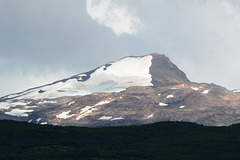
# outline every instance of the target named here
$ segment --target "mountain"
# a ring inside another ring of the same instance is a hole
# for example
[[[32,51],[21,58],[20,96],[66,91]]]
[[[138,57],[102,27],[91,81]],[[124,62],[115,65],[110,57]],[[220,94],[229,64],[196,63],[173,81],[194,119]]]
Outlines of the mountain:
[[[190,82],[184,73],[164,55],[155,53],[144,56],[137,56],[126,57],[114,62],[110,62],[95,69],[90,71],[75,75],[71,77],[38,87],[32,88],[25,91],[4,96],[0,100],[0,119],[7,119],[21,121],[26,121],[35,123],[68,126],[86,126],[90,127],[113,126],[136,125],[144,124],[162,121],[180,121],[193,122],[206,125],[221,126],[234,124],[240,122],[240,93],[228,90],[223,87],[214,84],[198,83]]]

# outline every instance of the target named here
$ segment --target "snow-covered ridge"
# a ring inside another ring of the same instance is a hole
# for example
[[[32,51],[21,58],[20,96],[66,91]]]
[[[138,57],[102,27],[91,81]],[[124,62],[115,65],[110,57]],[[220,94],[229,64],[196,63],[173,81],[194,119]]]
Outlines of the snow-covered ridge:
[[[11,98],[18,99],[42,99],[46,98],[51,99],[66,96],[81,96],[97,92],[118,92],[122,91],[131,86],[153,86],[152,82],[152,76],[150,73],[150,68],[152,64],[152,55],[149,55],[141,57],[127,57],[115,62],[111,62],[85,74],[81,74],[74,76],[71,78],[55,82],[51,84],[40,87],[33,88],[26,91],[6,96],[1,99],[7,99]]]

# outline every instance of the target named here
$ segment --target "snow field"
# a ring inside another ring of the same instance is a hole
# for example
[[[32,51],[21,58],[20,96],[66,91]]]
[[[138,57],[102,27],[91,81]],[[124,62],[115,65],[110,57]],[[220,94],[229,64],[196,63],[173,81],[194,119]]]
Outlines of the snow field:
[[[87,81],[79,81],[76,79],[70,79],[64,83],[65,82],[60,82],[50,85],[35,89],[19,94],[22,95],[15,99],[41,99],[46,98],[51,99],[60,97],[65,96],[77,96],[77,95],[81,96],[97,92],[118,92],[122,91],[131,86],[153,86],[152,82],[151,84],[152,78],[150,73],[150,68],[152,64],[151,59],[152,61],[152,55],[148,55],[143,57],[127,57],[120,60],[116,62],[110,63],[111,65],[107,67],[103,66],[99,68],[93,73],[92,73]],[[86,74],[81,74],[77,76],[82,80],[81,76],[86,76]],[[40,90],[45,92],[39,93]],[[16,96],[17,95],[11,95]]]

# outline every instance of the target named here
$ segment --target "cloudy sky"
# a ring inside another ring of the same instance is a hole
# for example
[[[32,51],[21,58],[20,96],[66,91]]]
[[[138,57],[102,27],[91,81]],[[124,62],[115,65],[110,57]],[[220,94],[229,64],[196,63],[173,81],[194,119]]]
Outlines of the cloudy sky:
[[[93,69],[110,61],[115,61],[125,56],[135,55],[136,56],[156,52],[167,55],[179,68],[185,72],[190,80],[197,82],[205,82],[218,84],[230,89],[240,88],[240,0],[234,0],[116,0],[20,0],[0,0],[0,96],[48,83],[76,74]]]

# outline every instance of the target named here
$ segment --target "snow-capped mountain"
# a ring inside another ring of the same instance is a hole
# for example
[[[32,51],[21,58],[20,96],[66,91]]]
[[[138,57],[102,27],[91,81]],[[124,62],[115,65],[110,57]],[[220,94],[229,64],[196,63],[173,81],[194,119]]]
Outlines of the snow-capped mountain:
[[[71,77],[38,87],[32,88],[22,92],[8,95],[0,98],[0,119],[11,119],[43,124],[86,126],[111,126],[141,124],[163,121],[185,121],[194,122],[207,125],[228,125],[240,122],[240,94],[234,92],[213,84],[205,84],[193,83],[189,81],[185,74],[164,55],[155,53],[144,56],[138,57],[126,57],[115,62],[110,62],[91,71],[75,75]]]

